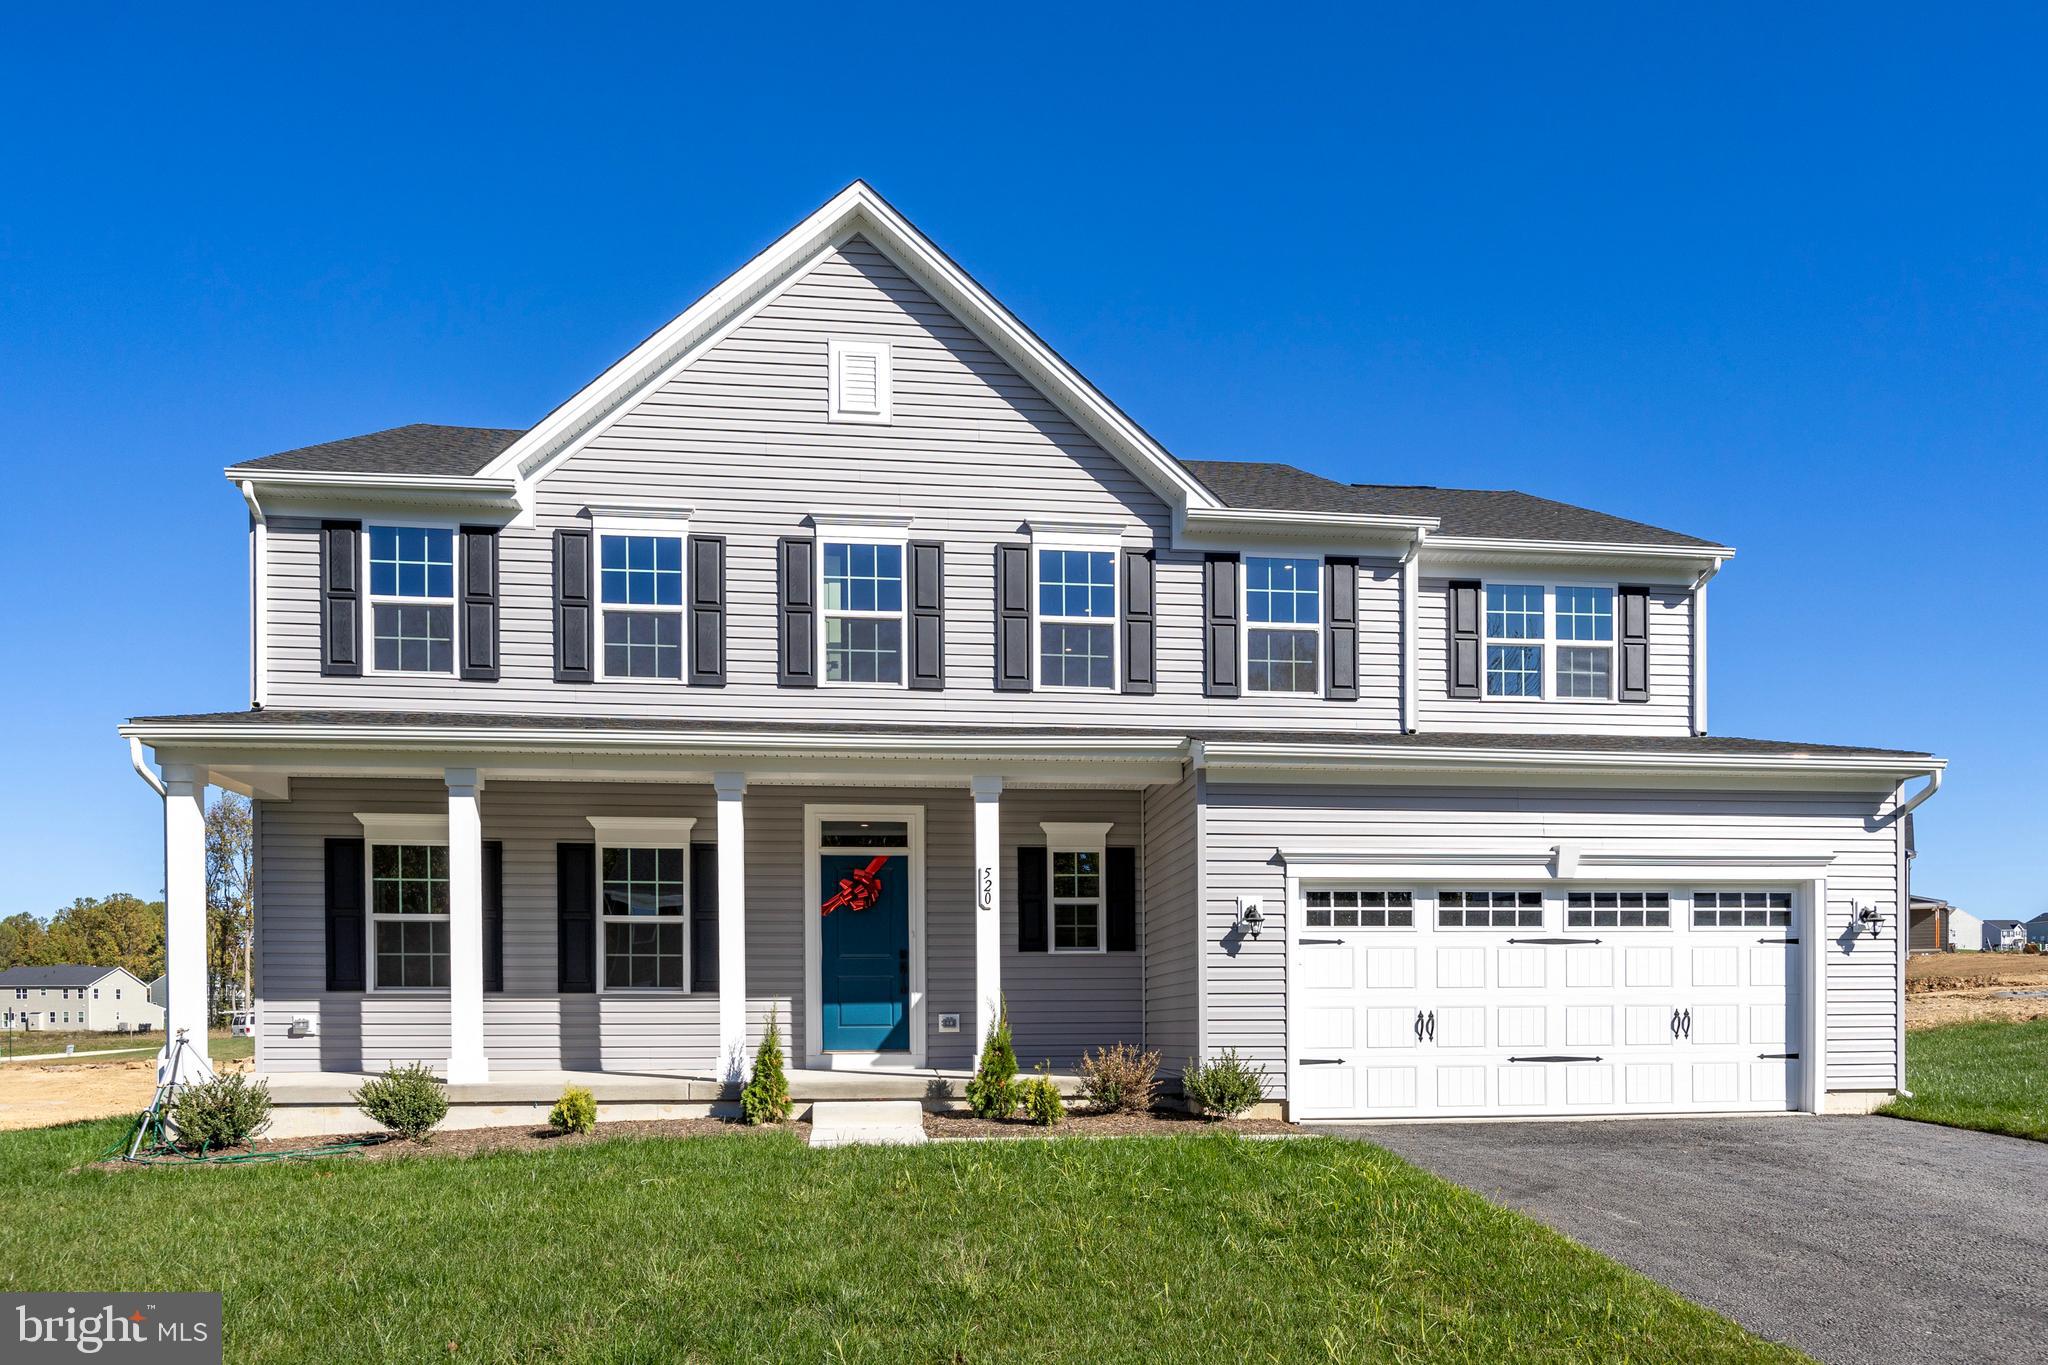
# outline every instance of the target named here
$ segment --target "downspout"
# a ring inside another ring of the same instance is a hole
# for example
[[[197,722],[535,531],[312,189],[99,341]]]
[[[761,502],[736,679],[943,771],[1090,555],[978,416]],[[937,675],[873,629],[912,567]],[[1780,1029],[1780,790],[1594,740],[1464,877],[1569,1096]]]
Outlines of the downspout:
[[[1907,818],[1941,788],[1944,770],[1938,767],[1929,771],[1927,784],[1911,798],[1896,808],[1892,818],[1897,844],[1899,902],[1896,933],[1897,985],[1900,1015],[1895,1062],[1898,1094],[1910,1099],[1913,1093],[1906,1087],[1906,1043],[1903,1016],[1906,988],[1906,966],[1910,951],[1911,897],[1911,856],[1906,850]]]
[[[1416,624],[1418,612],[1419,561],[1424,542],[1430,533],[1426,528],[1416,527],[1410,545],[1401,558],[1400,726],[1403,733],[1416,733],[1419,729],[1417,696],[1418,680]]]
[[[1690,587],[1691,663],[1691,706],[1690,729],[1695,736],[1707,734],[1707,632],[1706,585],[1719,571],[1722,561],[1716,560],[1698,575]]]
[[[156,773],[150,769],[143,755],[142,741],[137,737],[131,736],[129,740],[132,766],[140,778],[145,781],[160,798],[167,796],[165,785]]]
[[[252,709],[260,709],[267,703],[267,519],[259,504],[253,480],[241,480],[237,486],[249,508],[251,530],[250,567],[250,692]]]

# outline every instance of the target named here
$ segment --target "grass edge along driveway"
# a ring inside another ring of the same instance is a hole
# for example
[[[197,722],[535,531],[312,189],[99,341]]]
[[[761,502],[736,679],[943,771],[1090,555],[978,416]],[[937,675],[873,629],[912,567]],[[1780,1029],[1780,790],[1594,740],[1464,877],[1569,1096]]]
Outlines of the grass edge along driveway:
[[[1321,1138],[1258,1142],[1218,1135],[1097,1141],[1024,1141],[811,1151],[792,1135],[614,1141],[534,1154],[108,1173],[66,1169],[105,1148],[121,1131],[115,1121],[0,1134],[0,1181],[35,1218],[0,1222],[0,1284],[11,1290],[218,1289],[225,1294],[228,1361],[458,1358],[464,1361],[791,1360],[1480,1360],[1785,1361],[1802,1359],[1573,1242],[1364,1143]]]
[[[1978,1021],[1910,1032],[1907,1038],[1907,1087],[1913,1097],[1897,1099],[1879,1111],[1885,1115],[2048,1142],[2048,1018],[2022,1022]]]

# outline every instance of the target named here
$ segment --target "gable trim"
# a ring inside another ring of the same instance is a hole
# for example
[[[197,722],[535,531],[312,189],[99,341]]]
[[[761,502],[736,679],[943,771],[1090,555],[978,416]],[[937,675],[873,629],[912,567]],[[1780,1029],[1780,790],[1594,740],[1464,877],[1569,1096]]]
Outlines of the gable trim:
[[[966,325],[1072,421],[1174,507],[1219,507],[1213,495],[1145,432],[865,183],[855,181],[592,381],[479,471],[477,478],[517,480],[527,517],[532,515],[531,489],[566,457],[611,426],[638,397],[661,386],[751,318],[792,283],[857,235],[866,239]]]

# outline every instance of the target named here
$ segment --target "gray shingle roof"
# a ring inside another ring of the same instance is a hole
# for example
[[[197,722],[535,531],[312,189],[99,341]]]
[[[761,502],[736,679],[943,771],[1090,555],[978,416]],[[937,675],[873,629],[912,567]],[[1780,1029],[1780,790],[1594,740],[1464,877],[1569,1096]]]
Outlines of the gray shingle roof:
[[[682,729],[700,733],[772,739],[793,733],[826,730],[839,734],[886,737],[965,735],[1041,736],[1049,740],[1099,737],[1104,739],[1189,737],[1209,741],[1349,744],[1362,749],[1428,750],[1442,748],[1540,752],[1658,753],[1676,755],[1774,755],[1928,757],[1924,752],[1715,736],[1597,734],[1375,733],[1356,730],[1316,731],[1213,730],[1127,726],[949,726],[821,721],[764,725],[759,722],[672,717],[295,710],[267,710],[135,717],[131,724],[219,724],[285,730],[299,726],[589,730],[625,733]]]
[[[1434,516],[1441,520],[1441,535],[1599,543],[1713,547],[1715,542],[1512,490],[1457,489],[1399,485],[1345,484],[1285,464],[1230,461],[1191,460],[1182,462],[1207,488],[1232,508]]]
[[[72,988],[92,985],[119,970],[117,967],[63,964],[48,966],[16,966],[0,971],[0,987],[25,987]]]
[[[234,471],[405,474],[436,476],[466,476],[475,474],[524,434],[523,430],[411,424],[253,459],[231,467]]]

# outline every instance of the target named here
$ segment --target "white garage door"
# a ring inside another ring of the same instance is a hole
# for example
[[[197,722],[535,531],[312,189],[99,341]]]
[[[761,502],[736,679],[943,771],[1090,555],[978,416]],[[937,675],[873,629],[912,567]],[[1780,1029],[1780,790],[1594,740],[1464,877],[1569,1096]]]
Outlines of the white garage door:
[[[1299,1119],[1466,1115],[1783,1110],[1799,1105],[1798,955],[1793,892],[1784,888],[1416,887],[1307,882],[1292,913],[1289,1020],[1292,1109]]]

